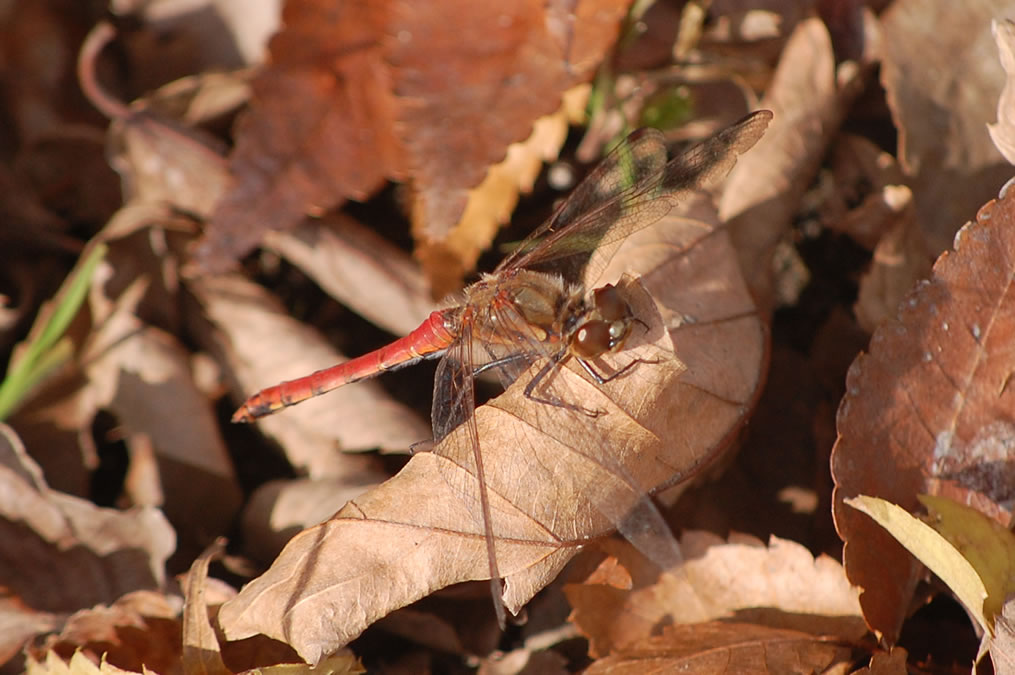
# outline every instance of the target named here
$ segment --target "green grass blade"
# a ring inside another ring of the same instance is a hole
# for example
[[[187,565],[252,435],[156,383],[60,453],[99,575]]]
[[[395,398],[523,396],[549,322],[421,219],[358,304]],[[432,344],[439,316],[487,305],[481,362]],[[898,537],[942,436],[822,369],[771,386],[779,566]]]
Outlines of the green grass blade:
[[[22,352],[10,362],[5,379],[0,385],[0,420],[6,419],[39,381],[72,354],[69,343],[60,344],[61,339],[86,298],[93,274],[109,248],[104,243],[93,247],[86,257],[79,261],[59,290],[54,300],[58,304],[47,318],[45,308],[41,311],[30,334],[34,336]]]

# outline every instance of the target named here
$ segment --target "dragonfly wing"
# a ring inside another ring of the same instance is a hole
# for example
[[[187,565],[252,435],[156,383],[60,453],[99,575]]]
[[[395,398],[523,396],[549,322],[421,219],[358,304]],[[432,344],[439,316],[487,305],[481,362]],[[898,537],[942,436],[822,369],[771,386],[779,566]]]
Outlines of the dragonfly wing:
[[[638,130],[612,151],[576,189],[550,220],[526,239],[515,253],[503,262],[500,268],[519,267],[562,274],[567,281],[582,283],[586,266],[593,252],[602,253],[605,246],[617,244],[633,232],[655,223],[669,212],[687,193],[709,187],[726,176],[734,165],[738,156],[748,150],[760,139],[772,117],[771,111],[762,110],[751,114],[667,162],[664,138],[660,132],[650,129]]]
[[[449,485],[468,505],[471,512],[476,515],[485,541],[489,566],[491,589],[497,620],[503,629],[506,625],[506,614],[503,602],[503,585],[497,560],[495,532],[486,477],[474,410],[475,406],[474,368],[472,322],[463,321],[459,338],[448,348],[436,371],[432,411],[435,451],[446,460],[439,464],[441,475]],[[460,428],[460,433],[451,433]]]

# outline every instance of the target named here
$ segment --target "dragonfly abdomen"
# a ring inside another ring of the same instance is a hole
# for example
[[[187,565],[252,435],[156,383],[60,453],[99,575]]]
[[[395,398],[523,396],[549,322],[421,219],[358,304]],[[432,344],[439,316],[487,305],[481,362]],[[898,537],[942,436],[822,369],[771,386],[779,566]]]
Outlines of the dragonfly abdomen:
[[[387,371],[410,366],[424,359],[439,356],[457,339],[453,310],[434,311],[419,327],[407,335],[379,349],[337,365],[317,371],[299,379],[284,382],[262,390],[248,398],[232,417],[233,422],[248,422],[342,386],[375,376]]]

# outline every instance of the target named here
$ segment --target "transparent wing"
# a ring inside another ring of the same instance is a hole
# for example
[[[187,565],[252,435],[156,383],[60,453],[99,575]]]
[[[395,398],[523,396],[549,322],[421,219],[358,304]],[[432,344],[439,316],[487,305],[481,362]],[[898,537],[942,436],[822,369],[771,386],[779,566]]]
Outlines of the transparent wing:
[[[595,169],[576,188],[550,219],[523,241],[515,251],[498,266],[497,270],[521,267],[560,274],[569,282],[581,284],[586,266],[593,252],[601,255],[609,245],[618,244],[630,234],[659,220],[688,192],[706,188],[725,177],[734,165],[738,156],[748,150],[760,139],[772,117],[771,111],[762,110],[753,113],[667,162],[665,139],[660,131],[644,128],[634,132],[605,157]]]

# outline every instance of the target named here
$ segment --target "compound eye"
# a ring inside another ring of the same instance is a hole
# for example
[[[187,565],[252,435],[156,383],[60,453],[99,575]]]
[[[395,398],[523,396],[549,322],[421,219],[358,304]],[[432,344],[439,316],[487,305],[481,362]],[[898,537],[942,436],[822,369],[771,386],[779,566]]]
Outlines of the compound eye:
[[[593,301],[597,311],[602,318],[607,321],[620,321],[631,317],[631,309],[621,296],[620,292],[613,285],[609,284],[597,289],[593,293]]]
[[[592,320],[583,324],[576,332],[571,347],[576,356],[585,359],[593,359],[611,350],[614,341],[610,324],[604,321]]]

